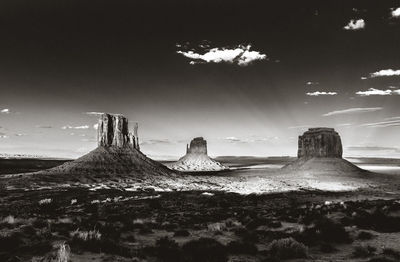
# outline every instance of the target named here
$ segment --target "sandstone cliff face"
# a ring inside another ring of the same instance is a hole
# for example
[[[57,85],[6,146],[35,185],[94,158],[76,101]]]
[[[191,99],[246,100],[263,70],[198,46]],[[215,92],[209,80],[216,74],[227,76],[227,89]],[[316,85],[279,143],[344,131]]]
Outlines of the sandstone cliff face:
[[[298,145],[298,158],[328,157],[331,158],[342,158],[342,152],[343,154],[341,139],[338,133],[332,128],[311,128],[301,136],[299,136]]]
[[[135,134],[130,133],[128,127],[128,122],[127,118],[122,115],[103,114],[99,119],[98,128],[98,146],[107,147],[113,146],[121,148],[125,147],[129,147],[133,148],[138,149],[137,126],[135,124]]]
[[[187,153],[200,154],[207,154],[207,144],[206,140],[203,139],[203,137],[196,137],[190,142],[190,146],[187,149]]]

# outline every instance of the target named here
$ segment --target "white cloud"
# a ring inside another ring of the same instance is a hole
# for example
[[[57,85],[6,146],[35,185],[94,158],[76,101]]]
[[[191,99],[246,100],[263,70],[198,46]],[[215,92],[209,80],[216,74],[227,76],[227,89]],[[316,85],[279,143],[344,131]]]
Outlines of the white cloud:
[[[315,82],[309,81],[305,83],[307,84],[305,85],[318,85],[319,83],[320,82]]]
[[[345,26],[344,27],[345,30],[359,30],[365,28],[365,21],[362,19],[351,19],[347,25]]]
[[[0,110],[0,113],[7,114],[11,113],[10,112],[10,110],[6,108],[7,109],[4,109]]]
[[[361,76],[361,80],[365,80],[369,78],[363,76],[362,78]]]
[[[351,108],[342,110],[332,111],[322,115],[325,116],[329,116],[338,115],[349,114],[362,113],[373,112],[378,111],[384,109],[381,107],[376,107],[372,108]]]
[[[68,126],[64,126],[61,128],[65,130],[66,129],[87,129],[90,127],[87,125],[78,126],[74,126],[66,125]]]
[[[339,94],[336,92],[330,92],[320,91],[316,91],[314,92],[307,92],[306,95],[309,96],[333,96]]]
[[[89,115],[93,115],[98,116],[104,114],[103,112],[85,112],[85,114]]]
[[[384,121],[372,123],[366,123],[359,126],[363,127],[370,127],[372,128],[385,127],[400,126],[400,120],[387,120],[389,121]]]
[[[352,124],[350,123],[341,123],[343,124],[338,124],[335,126],[340,127],[345,127],[352,126]]]
[[[93,125],[93,128],[97,130],[98,128],[98,123],[97,123]]]
[[[257,60],[266,60],[267,56],[257,51],[250,51],[251,45],[244,46],[239,44],[236,48],[213,48],[202,54],[190,50],[188,51],[184,51],[178,50],[177,53],[191,59],[190,64],[203,63],[226,63],[237,64],[241,66],[246,66]]]
[[[289,129],[307,129],[313,125],[300,125],[298,126],[291,126],[287,128]]]
[[[400,7],[399,7],[395,9],[393,9],[391,13],[392,17],[399,18],[400,18]]]
[[[357,95],[364,96],[372,96],[376,95],[381,96],[400,95],[400,89],[390,89],[384,90],[372,88],[371,88],[366,91],[360,91],[356,92]]]
[[[373,73],[370,73],[370,77],[373,78],[378,77],[395,76],[400,76],[400,70],[387,69],[383,69],[385,70],[381,70]]]

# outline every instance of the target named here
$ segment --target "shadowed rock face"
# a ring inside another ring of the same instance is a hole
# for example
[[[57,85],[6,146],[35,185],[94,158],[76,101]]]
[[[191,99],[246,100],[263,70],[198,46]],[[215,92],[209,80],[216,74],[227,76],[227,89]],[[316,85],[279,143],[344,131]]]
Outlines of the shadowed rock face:
[[[328,157],[332,158],[342,158],[343,151],[342,146],[341,139],[338,133],[332,128],[311,128],[301,136],[299,136],[298,145],[298,158]]]
[[[206,140],[203,139],[203,137],[195,137],[190,143],[190,147],[187,148],[187,153],[202,154],[207,154],[207,144]]]
[[[121,115],[104,114],[99,118],[98,131],[98,146],[108,147],[111,146],[115,146],[121,148],[128,146],[132,148],[138,149],[138,140],[137,135],[130,133],[128,127],[128,119]],[[137,126],[135,126],[135,133],[137,129]]]

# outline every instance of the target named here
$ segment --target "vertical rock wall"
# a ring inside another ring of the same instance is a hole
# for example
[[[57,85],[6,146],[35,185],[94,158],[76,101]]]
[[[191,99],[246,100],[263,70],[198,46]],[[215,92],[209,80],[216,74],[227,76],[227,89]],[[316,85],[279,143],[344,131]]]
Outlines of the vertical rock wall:
[[[203,154],[207,155],[207,144],[206,140],[203,139],[203,137],[196,137],[198,138],[194,138],[190,143],[189,149],[188,147],[187,149],[187,153],[199,154]]]
[[[129,132],[128,126],[128,122],[127,118],[122,115],[112,114],[104,114],[99,118],[98,131],[98,146],[109,147],[107,146],[124,147],[129,147],[138,149],[138,137],[133,134]],[[137,126],[135,131],[137,134]]]
[[[298,158],[326,157],[341,158],[343,151],[342,146],[341,139],[338,133],[332,128],[311,128],[301,136],[299,136],[298,145]]]

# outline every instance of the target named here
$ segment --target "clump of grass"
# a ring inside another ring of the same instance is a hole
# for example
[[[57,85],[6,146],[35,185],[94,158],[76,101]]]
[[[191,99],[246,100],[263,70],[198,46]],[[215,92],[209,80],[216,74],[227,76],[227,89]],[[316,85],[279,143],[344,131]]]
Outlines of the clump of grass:
[[[52,203],[52,199],[50,198],[45,198],[47,199],[42,199],[38,202],[40,206],[41,205],[47,205]]]
[[[352,255],[356,258],[362,258],[369,257],[375,254],[376,248],[369,245],[357,245],[359,246],[355,246]]]
[[[57,249],[56,256],[54,260],[51,261],[53,262],[68,262],[70,257],[70,247],[64,242],[60,244]]]
[[[255,244],[249,242],[239,241],[231,241],[227,246],[228,251],[232,254],[248,254],[253,255],[251,254],[256,254],[258,250]]]
[[[156,241],[155,250],[155,254],[161,261],[170,262],[176,262],[181,261],[181,251],[179,246],[176,241],[172,240],[167,237],[162,237],[164,238],[161,238]]]
[[[11,224],[15,224],[16,222],[16,220],[14,216],[10,215],[8,216],[4,218],[3,217],[2,223]]]
[[[80,231],[79,228],[78,229],[70,233],[70,235],[72,238],[76,238],[80,240],[87,241],[96,240],[100,240],[102,235],[98,230],[94,229],[95,230],[85,231]]]
[[[308,249],[304,244],[300,243],[293,239],[294,238],[288,237],[290,238],[285,238],[277,240],[272,241],[269,245],[268,247],[269,253],[272,257],[280,260],[287,259],[302,258],[306,258],[308,255]]]
[[[360,231],[358,235],[357,236],[358,239],[363,240],[368,240],[372,239],[374,235],[369,232],[365,231]]]
[[[201,239],[189,241],[182,246],[184,261],[191,262],[223,262],[228,261],[228,257],[226,247],[222,244],[214,239],[210,238],[199,238]]]

